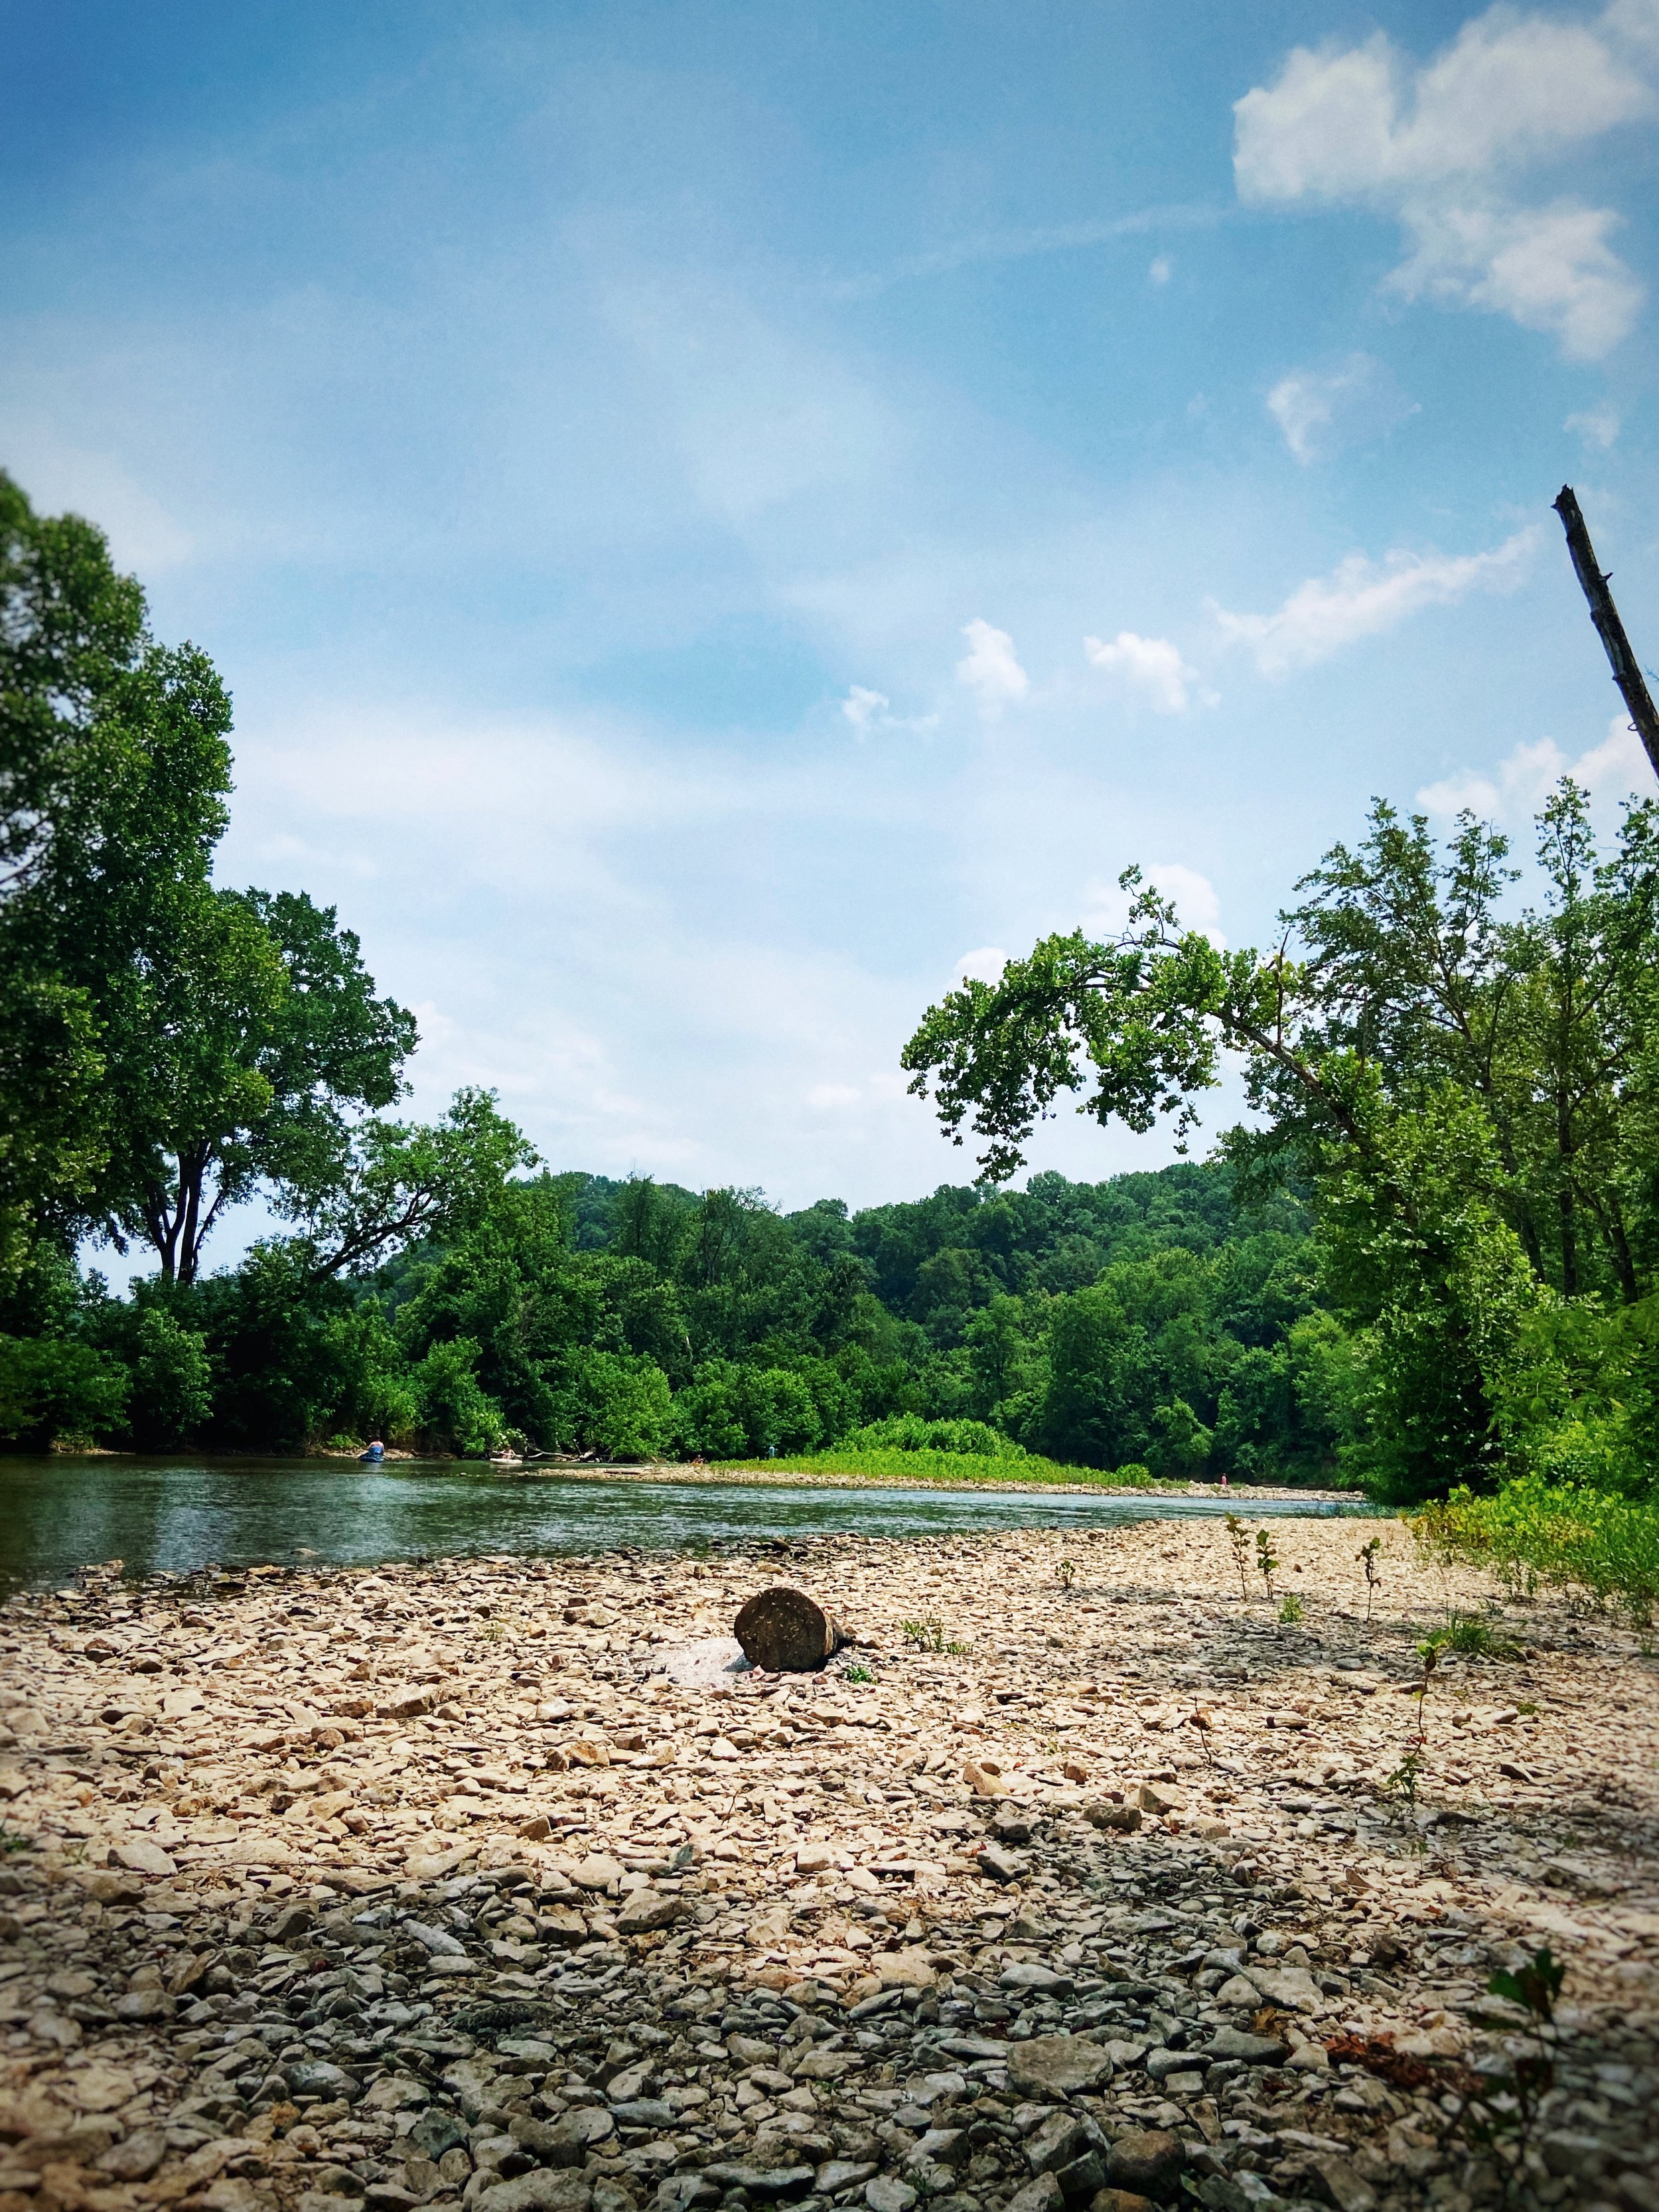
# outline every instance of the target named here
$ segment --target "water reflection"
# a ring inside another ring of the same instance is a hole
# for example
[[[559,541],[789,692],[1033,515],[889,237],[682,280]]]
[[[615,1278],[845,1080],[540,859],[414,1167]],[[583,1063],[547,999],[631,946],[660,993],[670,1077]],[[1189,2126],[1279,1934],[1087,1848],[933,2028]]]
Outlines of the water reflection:
[[[378,1468],[320,1461],[57,1459],[0,1458],[0,1579],[40,1584],[64,1581],[82,1565],[120,1558],[131,1574],[264,1563],[365,1565],[417,1556],[565,1553],[618,1548],[681,1549],[696,1541],[837,1530],[885,1536],[1025,1527],[1091,1528],[1147,1518],[1186,1518],[1225,1512],[1227,1502],[1204,1498],[797,1487],[540,1476],[532,1480],[413,1462]],[[1341,1509],[1320,1502],[1255,1501],[1244,1492],[1233,1503],[1248,1514],[1331,1514]]]

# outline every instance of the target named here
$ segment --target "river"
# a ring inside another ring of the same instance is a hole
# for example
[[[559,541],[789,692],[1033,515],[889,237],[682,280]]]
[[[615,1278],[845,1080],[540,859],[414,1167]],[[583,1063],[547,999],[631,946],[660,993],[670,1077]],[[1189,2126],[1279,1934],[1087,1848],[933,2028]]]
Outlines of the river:
[[[0,1457],[0,1583],[62,1583],[82,1565],[120,1559],[130,1575],[265,1563],[363,1565],[420,1556],[597,1553],[626,1546],[675,1551],[727,1540],[836,1531],[893,1536],[1022,1527],[1095,1528],[1152,1517],[1184,1518],[1226,1511],[1226,1502],[1193,1497],[818,1486],[806,1484],[509,1474],[445,1462],[397,1462],[374,1468],[335,1461],[127,1457]],[[1249,1516],[1335,1513],[1329,1501],[1251,1500],[1243,1492],[1234,1504]]]

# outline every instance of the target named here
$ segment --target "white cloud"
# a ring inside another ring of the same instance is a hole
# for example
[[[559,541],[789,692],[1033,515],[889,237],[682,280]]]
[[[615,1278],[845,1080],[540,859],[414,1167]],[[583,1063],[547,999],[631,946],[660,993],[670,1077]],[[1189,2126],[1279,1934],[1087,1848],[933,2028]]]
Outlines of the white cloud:
[[[1556,335],[1569,358],[1595,361],[1604,356],[1633,328],[1644,295],[1643,286],[1607,245],[1607,236],[1623,220],[1612,211],[1563,204],[1540,210],[1462,207],[1418,211],[1409,219],[1416,249],[1387,281],[1407,299],[1425,298],[1508,315],[1523,327]]]
[[[1417,804],[1431,815],[1450,817],[1466,811],[1503,824],[1517,824],[1531,819],[1565,774],[1589,791],[1593,802],[1606,804],[1650,787],[1653,772],[1639,738],[1623,714],[1613,717],[1606,738],[1571,762],[1553,738],[1517,744],[1492,772],[1467,771],[1424,787],[1417,793]]]
[[[1011,635],[977,617],[965,625],[961,634],[969,641],[970,653],[956,665],[957,678],[978,694],[981,712],[988,715],[999,714],[1006,704],[1022,700],[1029,690],[1029,679],[1016,655]]]
[[[1091,635],[1084,640],[1085,654],[1095,666],[1121,673],[1132,690],[1140,694],[1156,712],[1170,715],[1186,710],[1199,680],[1197,672],[1183,660],[1178,648],[1169,640],[1142,637],[1126,629],[1109,644]]]
[[[1009,957],[1002,947],[983,946],[964,954],[957,963],[953,974],[953,986],[957,987],[970,978],[993,985],[998,982]]]
[[[1418,408],[1401,394],[1387,368],[1370,356],[1356,351],[1338,369],[1326,373],[1300,368],[1285,376],[1267,392],[1266,404],[1279,428],[1291,456],[1304,465],[1325,458],[1338,447],[1379,435]]]
[[[841,705],[842,714],[860,736],[868,734],[873,722],[878,718],[885,718],[891,703],[885,695],[854,684]]]
[[[1654,112],[1656,101],[1627,51],[1641,27],[1629,0],[1595,24],[1565,22],[1498,5],[1465,25],[1449,47],[1421,66],[1379,33],[1358,47],[1292,50],[1272,86],[1255,88],[1236,104],[1235,176],[1240,198],[1258,204],[1361,203],[1396,213],[1413,248],[1392,283],[1407,295],[1507,314],[1526,327],[1553,332],[1570,356],[1598,357],[1630,331],[1643,289],[1606,242],[1618,218],[1611,210],[1562,204],[1539,208],[1518,204],[1516,186],[1523,171]]]
[[[890,702],[885,695],[854,684],[841,703],[840,712],[862,739],[879,732],[894,731],[927,732],[937,726],[938,716],[898,717],[890,713]]]
[[[826,1083],[812,1086],[806,1094],[807,1104],[819,1111],[830,1111],[858,1104],[861,1100],[861,1094],[857,1088],[842,1084]]]
[[[1330,577],[1307,580],[1271,615],[1239,615],[1212,605],[1224,638],[1249,648],[1261,673],[1271,678],[1326,659],[1358,640],[1388,630],[1424,606],[1454,603],[1472,590],[1504,591],[1520,582],[1539,533],[1528,528],[1488,552],[1460,557],[1392,551],[1379,563],[1357,553],[1342,561]]]
[[[1577,434],[1589,445],[1602,452],[1609,450],[1617,440],[1621,426],[1620,416],[1609,404],[1603,403],[1591,409],[1570,414],[1565,419],[1563,428]]]
[[[1156,286],[1161,287],[1167,284],[1172,274],[1173,264],[1171,257],[1166,254],[1158,254],[1151,263],[1148,272],[1149,281]]]

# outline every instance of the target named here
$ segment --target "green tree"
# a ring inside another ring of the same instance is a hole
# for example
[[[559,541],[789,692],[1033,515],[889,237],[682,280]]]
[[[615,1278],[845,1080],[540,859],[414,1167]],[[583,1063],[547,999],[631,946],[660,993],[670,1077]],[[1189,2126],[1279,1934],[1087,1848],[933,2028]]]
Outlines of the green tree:
[[[1380,805],[1364,872],[1338,848],[1273,955],[1223,951],[1180,925],[1173,906],[1127,871],[1129,922],[1115,945],[1055,936],[1007,967],[995,987],[972,980],[928,1014],[904,1054],[915,1091],[934,1091],[943,1123],[957,1141],[967,1120],[983,1139],[986,1177],[1012,1173],[1035,1121],[1063,1092],[1091,1087],[1085,1110],[1144,1131],[1167,1115],[1183,1143],[1195,1120],[1195,1096],[1216,1083],[1224,1049],[1242,1057],[1248,1096],[1267,1125],[1260,1134],[1234,1133],[1229,1149],[1259,1177],[1294,1176],[1313,1191],[1322,1216],[1324,1279],[1337,1308],[1372,1334],[1372,1418],[1389,1449],[1371,1472],[1393,1495],[1419,1495],[1451,1480],[1489,1480],[1502,1460],[1495,1406],[1503,1361],[1540,1287],[1509,1216],[1514,1147],[1488,1103],[1489,1069],[1508,1051],[1512,954],[1489,918],[1501,850],[1464,823],[1437,884],[1421,823],[1404,834]],[[1121,1376],[1091,1382],[1079,1347],[1091,1335],[1120,1363],[1131,1320],[1116,1300],[1106,1296],[1052,1330],[1049,1421],[1104,1463],[1126,1436],[1133,1407]],[[1414,928],[1432,944],[1395,948]]]

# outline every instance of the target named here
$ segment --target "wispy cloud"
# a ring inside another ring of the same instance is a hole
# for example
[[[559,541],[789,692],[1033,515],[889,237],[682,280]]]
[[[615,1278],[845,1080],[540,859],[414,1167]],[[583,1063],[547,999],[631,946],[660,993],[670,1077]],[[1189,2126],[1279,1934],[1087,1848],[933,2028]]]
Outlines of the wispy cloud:
[[[842,716],[861,739],[888,732],[924,732],[937,728],[939,718],[933,714],[907,717],[894,715],[888,696],[866,687],[854,684],[839,706]]]
[[[1611,405],[1603,403],[1591,409],[1570,414],[1564,422],[1564,428],[1577,434],[1589,447],[1600,452],[1608,451],[1616,441],[1622,426],[1620,416]]]
[[[1337,369],[1323,372],[1304,368],[1287,374],[1267,392],[1266,404],[1295,460],[1305,465],[1327,458],[1338,447],[1380,435],[1418,408],[1402,394],[1391,374],[1381,362],[1364,352],[1355,352]]]
[[[1115,673],[1156,712],[1164,714],[1182,714],[1191,703],[1200,684],[1198,672],[1183,659],[1176,644],[1166,639],[1145,637],[1126,629],[1109,643],[1091,635],[1084,640],[1085,654],[1094,666]],[[1213,695],[1205,694],[1206,702],[1212,702]]]
[[[1380,563],[1357,553],[1342,561],[1329,578],[1310,578],[1292,592],[1275,612],[1267,615],[1237,614],[1211,604],[1224,638],[1249,648],[1261,673],[1273,678],[1327,659],[1350,644],[1390,629],[1424,607],[1455,603],[1472,591],[1508,591],[1519,584],[1539,538],[1538,529],[1528,527],[1488,552],[1457,556],[1390,551]]]
[[[1389,283],[1403,295],[1505,314],[1523,326],[1553,333],[1570,357],[1599,358],[1630,332],[1643,301],[1643,287],[1607,243],[1620,219],[1613,210],[1559,200],[1531,204],[1517,188],[1525,173],[1656,111],[1656,96],[1638,65],[1642,10],[1625,2],[1593,23],[1569,22],[1499,5],[1468,21],[1443,52],[1420,65],[1380,33],[1357,46],[1292,50],[1272,85],[1255,88],[1236,104],[1235,178],[1241,199],[1254,204],[1357,204],[1392,211],[1401,222],[1412,249]]]
[[[899,283],[946,274],[963,267],[1078,251],[1162,230],[1186,230],[1212,228],[1226,218],[1226,210],[1201,204],[1178,204],[1150,208],[1118,216],[1048,226],[1011,228],[982,232],[897,259],[886,268],[827,280],[818,288],[825,297],[840,301],[872,297]]]
[[[978,617],[964,625],[962,635],[969,640],[970,650],[955,668],[957,679],[976,694],[981,713],[990,718],[1000,714],[1005,707],[1024,699],[1029,690],[1029,677],[1018,660],[1011,635]]]

